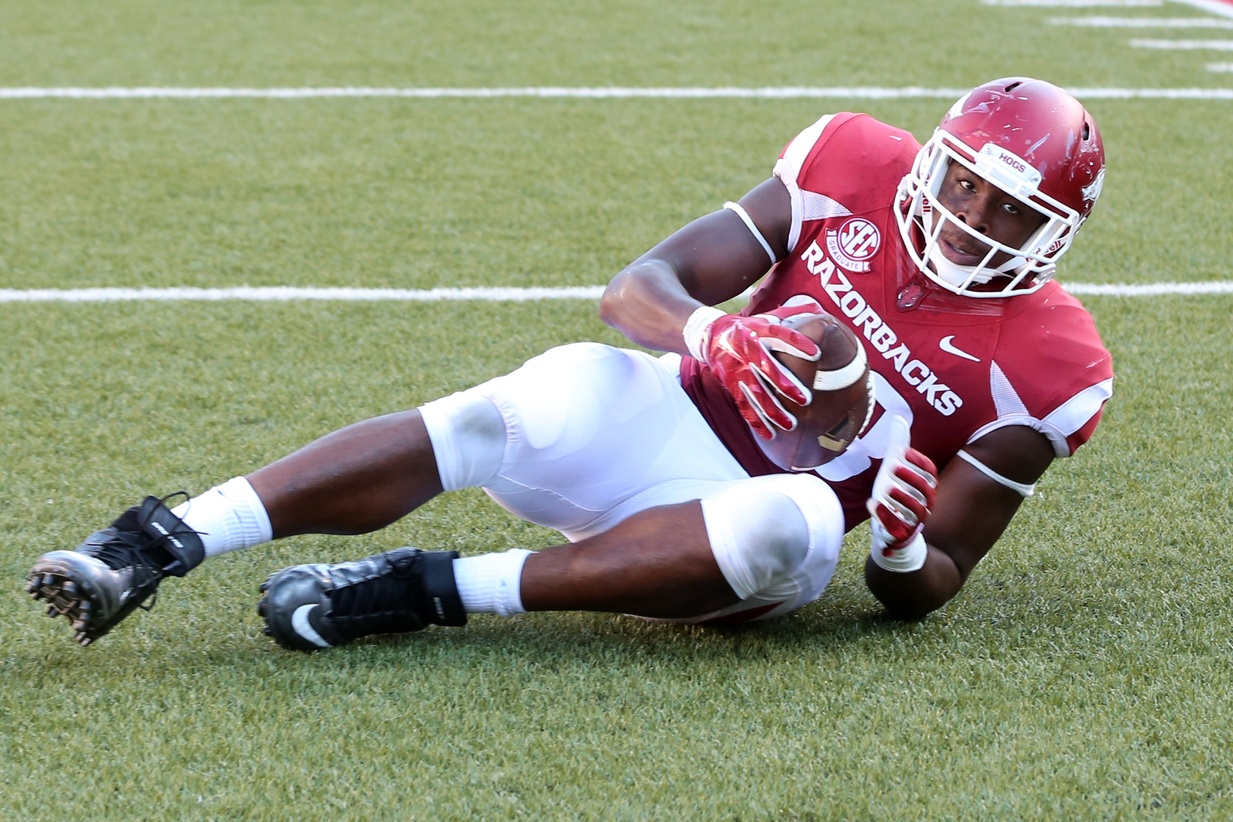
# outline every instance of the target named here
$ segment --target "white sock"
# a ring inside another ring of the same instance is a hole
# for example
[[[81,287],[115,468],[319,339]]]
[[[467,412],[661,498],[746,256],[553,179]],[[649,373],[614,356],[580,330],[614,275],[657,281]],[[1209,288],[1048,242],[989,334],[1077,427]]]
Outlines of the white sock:
[[[466,613],[486,613],[510,616],[526,612],[521,600],[520,581],[523,564],[532,552],[525,549],[511,549],[504,552],[454,559],[453,566],[456,583]]]
[[[187,526],[200,534],[207,558],[234,550],[248,548],[270,541],[272,537],[272,529],[265,507],[245,477],[236,477],[174,508],[172,512],[183,520]]]

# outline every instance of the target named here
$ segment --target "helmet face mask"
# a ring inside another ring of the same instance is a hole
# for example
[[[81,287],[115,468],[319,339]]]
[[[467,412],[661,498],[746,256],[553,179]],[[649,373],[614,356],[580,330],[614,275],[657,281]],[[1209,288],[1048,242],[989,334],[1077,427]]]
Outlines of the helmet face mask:
[[[1053,85],[1021,77],[987,83],[957,101],[919,152],[912,169],[899,185],[896,216],[903,241],[917,267],[930,279],[950,292],[976,297],[1004,297],[1035,292],[1053,277],[1056,262],[1068,249],[1099,195],[1104,173],[1104,151],[1094,122],[1075,98]],[[940,195],[951,168],[958,165],[1016,200],[1023,211],[1040,215],[1041,225],[1018,245],[1009,245],[973,228],[947,208]],[[965,244],[982,249],[983,257],[974,265],[961,265],[946,258],[940,241],[944,231],[965,233]]]

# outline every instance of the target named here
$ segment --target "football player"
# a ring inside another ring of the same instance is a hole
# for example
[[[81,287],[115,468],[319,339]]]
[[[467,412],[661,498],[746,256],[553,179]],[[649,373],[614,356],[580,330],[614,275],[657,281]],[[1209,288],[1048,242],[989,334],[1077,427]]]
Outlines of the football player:
[[[603,298],[601,316],[641,345],[669,353],[660,358],[588,343],[556,348],[503,377],[413,410],[364,421],[176,506],[151,496],[76,548],[41,556],[29,575],[28,590],[70,621],[83,645],[103,635],[154,593],[163,577],[183,575],[210,556],[301,533],[363,534],[392,523],[442,491],[478,485],[512,513],[563,532],[570,544],[535,552],[518,549],[469,557],[404,548],[349,563],[293,566],[266,580],[259,608],[274,639],[286,647],[315,651],[367,635],[465,623],[468,614],[578,608],[688,621],[748,620],[784,614],[819,597],[834,569],[842,534],[872,516],[867,584],[893,615],[919,617],[952,598],[1054,458],[1068,455],[1091,435],[1111,390],[1111,363],[1087,312],[1052,280],[1054,264],[1068,248],[1099,194],[1105,160],[1095,123],[1074,98],[1048,83],[1020,78],[984,84],[956,103],[923,148],[907,133],[854,113],[824,117],[787,144],[770,178],[734,203],[681,229],[616,275]],[[808,387],[777,365],[774,351],[816,360],[825,352],[789,320],[819,308],[845,323],[864,348]],[[867,381],[873,390],[833,407],[835,426],[803,438],[793,410],[809,405],[811,394]],[[712,308],[761,280],[748,308],[737,316]]]
[[[729,377],[708,348],[719,337],[757,334],[750,321],[710,308],[758,283],[744,315],[755,315],[798,295],[809,295],[855,330],[866,345],[877,388],[874,422],[842,456],[818,470],[840,497],[849,530],[872,514],[872,550],[865,569],[867,585],[892,615],[916,619],[954,598],[980,559],[990,550],[1054,459],[1067,457],[1091,437],[1112,390],[1112,363],[1089,313],[1053,279],[1056,262],[1069,249],[1101,192],[1105,167],[1103,144],[1093,118],[1074,97],[1051,83],[1008,77],[981,85],[957,101],[922,147],[908,133],[861,114],[825,115],[787,144],[768,179],[735,202],[682,228],[615,276],[602,300],[602,318],[645,347],[694,354],[682,362],[682,383],[720,437],[753,477],[776,470],[759,457],[742,419],[773,429],[792,425],[772,396],[792,389]],[[937,484],[928,506],[914,490],[915,505],[898,504],[879,493],[878,472],[916,487]],[[920,483],[921,455],[941,471]],[[909,422],[911,447],[904,449],[897,419]]]

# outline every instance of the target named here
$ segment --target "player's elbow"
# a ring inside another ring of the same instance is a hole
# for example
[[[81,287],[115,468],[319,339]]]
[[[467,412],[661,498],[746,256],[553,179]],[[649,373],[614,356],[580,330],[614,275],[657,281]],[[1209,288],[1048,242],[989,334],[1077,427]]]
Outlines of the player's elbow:
[[[875,596],[883,606],[887,615],[895,620],[904,621],[915,621],[923,619],[943,606],[947,600],[938,601],[933,599],[927,600],[918,597],[890,596],[884,596],[874,591]]]
[[[626,332],[628,328],[637,326],[639,320],[663,306],[667,300],[689,297],[674,266],[657,257],[644,255],[614,276],[607,285],[600,299],[599,316],[605,324]]]
[[[641,297],[639,277],[635,265],[626,268],[617,274],[607,285],[600,299],[599,308],[600,319],[608,326],[623,329],[627,318],[638,310],[637,305]]]
[[[890,617],[904,621],[920,620],[942,607],[954,597],[962,585],[962,579],[945,574],[940,575],[927,564],[919,571],[908,573],[899,573],[888,571],[880,567],[870,559],[866,562],[865,579],[868,589],[883,606]]]
[[[600,300],[599,307],[599,315],[602,322],[611,327],[617,327],[623,315],[622,311],[625,300],[623,289],[622,273],[617,275],[607,286]]]

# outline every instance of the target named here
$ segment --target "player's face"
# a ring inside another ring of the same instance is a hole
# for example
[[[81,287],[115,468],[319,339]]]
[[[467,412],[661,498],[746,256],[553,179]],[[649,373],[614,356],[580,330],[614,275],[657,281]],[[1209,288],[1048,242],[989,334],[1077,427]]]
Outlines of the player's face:
[[[1045,221],[1044,215],[998,188],[958,162],[951,162],[938,193],[938,200],[960,220],[977,232],[1013,248],[1020,248]],[[957,265],[970,266],[979,264],[990,250],[989,246],[947,221],[939,236],[939,246],[946,258]],[[988,264],[995,267],[1007,261],[1011,255],[1000,251]]]

